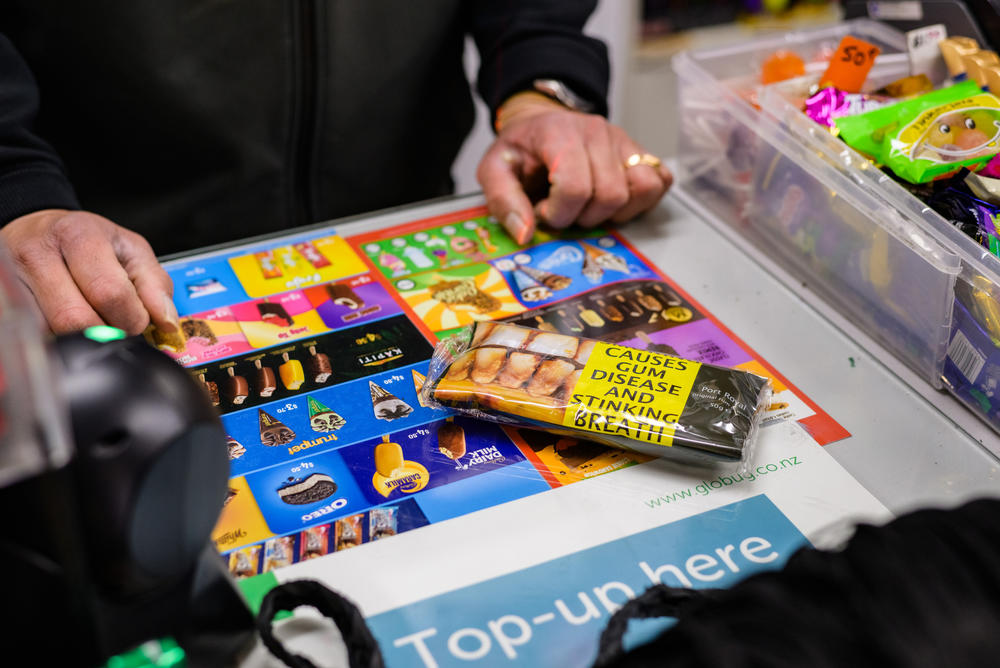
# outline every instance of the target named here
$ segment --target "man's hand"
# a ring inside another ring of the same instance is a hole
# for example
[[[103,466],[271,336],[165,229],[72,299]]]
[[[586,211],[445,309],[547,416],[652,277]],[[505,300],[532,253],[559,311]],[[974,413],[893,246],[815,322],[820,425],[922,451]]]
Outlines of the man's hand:
[[[526,92],[511,96],[498,112],[498,136],[481,161],[476,175],[484,191],[490,213],[502,222],[515,240],[523,245],[531,238],[538,220],[557,228],[564,228],[575,222],[588,228],[606,221],[625,222],[655,206],[672,183],[672,175],[658,160],[648,155],[621,129],[600,116],[573,111],[538,93]],[[644,156],[633,166],[625,165],[630,156]],[[532,205],[532,196],[544,198]]]
[[[172,300],[172,281],[160,266],[150,246],[144,238],[96,214],[80,211],[42,210],[14,219],[0,230],[0,236],[14,262],[18,277],[28,287],[53,333],[77,331],[92,325],[106,324],[116,326],[133,335],[142,332],[151,321],[164,332],[176,332],[179,326],[178,315]]]

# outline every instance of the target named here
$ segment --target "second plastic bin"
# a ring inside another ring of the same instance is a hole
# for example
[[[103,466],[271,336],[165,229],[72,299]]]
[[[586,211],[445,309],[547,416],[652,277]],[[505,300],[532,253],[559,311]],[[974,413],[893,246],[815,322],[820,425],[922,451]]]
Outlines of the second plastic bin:
[[[679,133],[679,189],[711,216],[729,226],[775,260],[936,387],[940,387],[943,368],[950,339],[956,279],[963,270],[963,259],[953,244],[944,242],[933,226],[906,207],[897,206],[874,190],[872,178],[856,163],[845,164],[836,153],[818,149],[747,99],[762,60],[780,49],[796,51],[817,75],[842,37],[849,34],[879,45],[883,54],[869,81],[874,86],[893,80],[906,47],[903,35],[874,21],[858,20],[820,29],[799,32],[722,48],[677,54],[672,65],[678,76]],[[812,122],[796,109],[802,120]]]

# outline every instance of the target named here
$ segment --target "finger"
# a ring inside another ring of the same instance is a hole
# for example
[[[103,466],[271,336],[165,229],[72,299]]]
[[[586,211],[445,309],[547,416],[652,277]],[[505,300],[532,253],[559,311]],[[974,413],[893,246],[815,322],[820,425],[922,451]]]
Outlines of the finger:
[[[575,222],[590,200],[593,193],[593,184],[589,159],[584,145],[577,135],[573,137],[544,147],[539,153],[548,171],[550,187],[548,196],[536,205],[536,211],[542,219],[554,228],[564,228]]]
[[[90,326],[105,324],[83,296],[73,280],[56,247],[46,248],[41,241],[11,246],[11,252],[17,266],[20,279],[32,294],[38,307],[53,333],[58,334],[80,331]]]
[[[162,332],[171,333],[179,330],[179,316],[173,300],[173,282],[157,260],[149,243],[142,236],[121,228],[119,232],[115,249],[117,257],[124,268],[148,314],[153,324]]]
[[[535,228],[535,218],[530,200],[524,190],[519,178],[522,158],[512,149],[498,141],[486,152],[477,169],[477,177],[483,189],[489,212],[504,225],[517,244],[524,245],[531,239]]]
[[[601,126],[586,140],[593,185],[593,193],[591,199],[579,216],[576,222],[585,227],[593,227],[609,219],[629,202],[630,196],[628,179],[624,165],[618,154],[620,149],[614,144],[606,123],[601,118]]]
[[[143,331],[149,322],[149,315],[140,299],[132,282],[117,257],[107,229],[102,229],[89,221],[87,225],[74,225],[68,230],[70,217],[66,217],[67,225],[60,224],[58,235],[61,251],[73,280],[87,301],[107,324],[120,328],[131,334],[137,334]]]
[[[647,164],[640,164],[626,168],[626,176],[628,180],[630,195],[629,202],[610,218],[615,223],[627,222],[655,206],[663,196],[672,181],[672,174],[661,164],[655,167]],[[633,150],[624,151],[626,156],[636,153],[643,153],[642,149],[630,142],[624,146],[631,146]]]

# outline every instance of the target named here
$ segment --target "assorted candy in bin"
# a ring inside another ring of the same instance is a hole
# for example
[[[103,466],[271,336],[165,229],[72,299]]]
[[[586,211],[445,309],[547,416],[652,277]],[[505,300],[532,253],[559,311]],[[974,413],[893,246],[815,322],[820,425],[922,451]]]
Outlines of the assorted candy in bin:
[[[921,183],[948,176],[966,167],[973,171],[984,168],[1000,151],[1000,99],[982,91],[976,83],[969,81],[863,114],[836,119],[836,123],[842,139],[856,149],[888,167],[899,177],[913,183]]]
[[[447,407],[473,417],[510,425],[534,428],[660,457],[691,461],[747,462],[771,391],[770,380],[752,373],[692,361],[664,354],[509,324],[482,321],[437,344],[421,394],[428,405]]]
[[[1000,257],[1000,237],[997,230],[997,220],[1000,215],[1000,206],[976,197],[965,183],[965,174],[960,174],[930,196],[927,200],[927,204],[963,232],[974,239],[993,254]]]

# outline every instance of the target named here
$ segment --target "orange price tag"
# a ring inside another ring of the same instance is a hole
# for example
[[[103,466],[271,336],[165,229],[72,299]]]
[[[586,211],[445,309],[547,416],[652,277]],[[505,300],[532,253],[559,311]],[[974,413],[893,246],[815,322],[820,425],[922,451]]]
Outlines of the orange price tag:
[[[845,36],[840,43],[820,81],[820,89],[831,86],[850,93],[856,93],[860,92],[868,73],[880,51],[879,47],[851,36]]]

